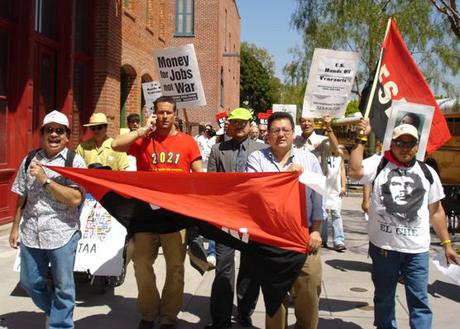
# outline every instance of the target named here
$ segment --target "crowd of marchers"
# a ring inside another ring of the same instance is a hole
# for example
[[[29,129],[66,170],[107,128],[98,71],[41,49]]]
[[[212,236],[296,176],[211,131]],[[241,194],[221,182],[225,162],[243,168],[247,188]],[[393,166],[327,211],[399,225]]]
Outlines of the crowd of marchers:
[[[314,118],[300,117],[301,134],[296,137],[294,120],[288,113],[274,112],[265,124],[256,124],[250,111],[244,108],[237,108],[230,112],[223,127],[215,132],[211,124],[205,125],[195,137],[181,131],[177,124],[177,108],[173,97],[162,96],[156,100],[153,113],[143,124],[138,113],[127,116],[129,132],[110,139],[107,133],[108,121],[104,113],[94,113],[86,125],[93,137],[79,144],[75,151],[66,147],[71,133],[67,116],[55,110],[45,116],[40,130],[42,147],[24,156],[11,190],[19,196],[9,240],[12,248],[20,248],[21,265],[20,282],[34,302],[46,315],[46,328],[73,328],[73,313],[75,305],[75,286],[73,273],[77,244],[80,238],[79,211],[86,193],[83,187],[49,169],[47,165],[83,168],[106,168],[117,170],[201,172],[283,172],[288,171],[311,172],[325,176],[327,194],[323,196],[312,189],[307,189],[306,198],[309,237],[307,258],[286,299],[294,304],[297,329],[317,329],[322,270],[320,248],[327,246],[329,225],[332,231],[332,247],[338,252],[346,251],[341,211],[342,198],[347,192],[343,150],[336,137],[329,116],[324,117],[322,133],[315,132]],[[405,285],[411,328],[431,328],[432,313],[428,304],[428,268],[431,225],[438,236],[448,261],[458,264],[458,257],[452,247],[441,202],[445,196],[437,172],[416,158],[420,136],[412,125],[404,123],[393,129],[390,149],[363,160],[363,150],[371,127],[365,118],[358,125],[359,135],[351,152],[348,167],[348,176],[369,188],[368,215],[369,251],[372,261],[372,279],[374,286],[374,325],[378,328],[396,328],[395,311],[395,291],[398,280],[402,278]],[[184,261],[187,247],[185,230],[164,234],[156,233],[152,228],[150,219],[141,219],[129,225],[127,261],[132,260],[138,291],[138,308],[140,315],[139,329],[160,328],[176,328],[182,304],[184,285]],[[251,317],[259,297],[260,285],[257,278],[252,276],[249,263],[244,252],[240,253],[240,268],[235,281],[235,250],[217,241],[208,241],[208,261],[215,271],[210,298],[210,312],[212,321],[206,328],[230,328],[235,320],[242,327],[252,327]],[[287,304],[281,304],[273,316],[266,315],[265,328],[287,328]],[[161,245],[166,263],[166,281],[161,294],[157,288],[154,268]],[[155,216],[175,216],[174,212],[156,207]],[[232,314],[235,290],[237,298],[237,314]],[[50,270],[53,276],[51,286],[48,275]]]

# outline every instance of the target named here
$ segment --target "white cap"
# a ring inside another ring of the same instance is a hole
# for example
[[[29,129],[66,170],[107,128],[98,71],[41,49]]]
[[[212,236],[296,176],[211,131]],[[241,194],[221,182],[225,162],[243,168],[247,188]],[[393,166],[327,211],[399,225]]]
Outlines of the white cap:
[[[50,123],[57,123],[66,126],[68,129],[69,127],[69,122],[67,116],[61,112],[54,110],[46,115],[44,118],[42,125],[42,127]]]
[[[401,124],[394,129],[392,136],[392,140],[394,140],[403,135],[409,135],[413,137],[417,140],[419,140],[418,134],[418,130],[412,125],[408,124]]]

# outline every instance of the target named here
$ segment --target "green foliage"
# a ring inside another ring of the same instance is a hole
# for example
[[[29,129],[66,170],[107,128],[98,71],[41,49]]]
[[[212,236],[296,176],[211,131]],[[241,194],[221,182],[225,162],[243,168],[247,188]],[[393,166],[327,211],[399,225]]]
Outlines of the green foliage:
[[[359,100],[355,99],[356,100],[352,100],[348,103],[345,114],[345,117],[349,116],[353,113],[359,112],[360,111],[358,105],[359,107]]]
[[[293,62],[284,68],[290,81],[305,81],[307,77],[311,59],[315,48],[327,48],[360,52],[362,64],[358,72],[353,92],[359,95],[364,83],[377,63],[381,44],[383,40],[387,21],[389,17],[394,17],[405,41],[414,58],[422,70],[429,83],[435,88],[442,88],[449,92],[449,84],[446,73],[457,74],[460,69],[460,46],[454,34],[444,22],[440,13],[436,11],[429,1],[391,0],[356,0],[352,1],[342,0],[297,0],[297,9],[292,18],[292,26],[303,34],[303,47],[292,50],[294,54],[301,54],[294,58]]]
[[[279,102],[282,85],[278,78],[274,77],[274,63],[270,54],[264,49],[246,43],[242,43],[240,57],[241,61],[240,66],[241,79],[240,84],[240,104],[245,104],[246,100],[248,102],[247,107],[254,109],[255,114],[259,112],[264,112],[269,108],[271,108],[273,103]]]

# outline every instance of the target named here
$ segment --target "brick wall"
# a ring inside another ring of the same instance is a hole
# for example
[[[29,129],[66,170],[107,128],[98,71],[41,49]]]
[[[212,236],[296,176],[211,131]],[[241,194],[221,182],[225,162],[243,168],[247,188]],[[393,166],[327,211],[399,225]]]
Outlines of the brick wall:
[[[133,112],[140,113],[142,101],[141,84],[143,76],[157,81],[158,77],[153,57],[154,49],[194,43],[196,51],[207,102],[207,106],[188,111],[190,122],[215,122],[214,117],[216,113],[237,107],[239,103],[239,57],[240,41],[240,19],[235,0],[195,0],[195,35],[191,37],[175,37],[175,0],[130,0],[125,7],[125,1],[100,0],[95,2],[94,69],[93,89],[94,111],[106,113],[110,122],[109,127],[109,135],[118,135],[120,126],[121,80],[122,71],[127,81],[129,91],[125,102],[126,115]],[[221,68],[224,72],[224,101],[221,107]],[[227,12],[227,34],[225,30],[225,8]],[[227,37],[227,51],[223,48]]]

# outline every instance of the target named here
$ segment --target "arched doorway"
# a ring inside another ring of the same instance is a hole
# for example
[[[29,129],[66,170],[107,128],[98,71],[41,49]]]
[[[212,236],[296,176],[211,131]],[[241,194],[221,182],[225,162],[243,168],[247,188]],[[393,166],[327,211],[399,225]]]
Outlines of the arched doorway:
[[[127,126],[126,119],[127,113],[129,108],[136,103],[136,97],[137,92],[135,87],[135,83],[137,74],[133,67],[127,64],[121,67],[120,86],[120,128],[124,128]]]

